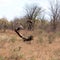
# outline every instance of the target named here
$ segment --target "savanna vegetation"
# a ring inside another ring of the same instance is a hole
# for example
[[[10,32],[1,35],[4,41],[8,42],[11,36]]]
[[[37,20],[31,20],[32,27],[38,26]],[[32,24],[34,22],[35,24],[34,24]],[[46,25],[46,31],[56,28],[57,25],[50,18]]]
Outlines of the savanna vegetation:
[[[10,21],[6,18],[0,18],[0,60],[60,60],[60,5],[58,1],[56,0],[56,1],[55,5],[53,2],[50,2],[49,13],[48,11],[50,19],[46,19],[47,16],[45,16],[45,10],[41,7],[37,5],[34,5],[36,4],[26,7],[25,11],[26,13],[24,17],[20,18],[14,18],[14,19]],[[27,35],[31,35],[33,36],[33,40],[32,41],[28,41],[24,42],[22,38],[21,38],[16,34],[14,30],[18,27],[22,25],[24,28],[24,29],[20,31],[19,32],[25,37],[29,36]]]

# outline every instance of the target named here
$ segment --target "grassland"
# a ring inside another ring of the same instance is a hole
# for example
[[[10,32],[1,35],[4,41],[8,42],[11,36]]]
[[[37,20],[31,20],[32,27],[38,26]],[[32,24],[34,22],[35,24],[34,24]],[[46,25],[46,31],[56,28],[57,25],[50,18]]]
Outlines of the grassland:
[[[23,30],[22,32],[21,30],[21,34],[25,36],[32,35],[33,35],[33,41],[32,39],[31,43],[27,42],[24,42],[23,39],[22,39],[13,31],[7,31],[4,33],[0,31],[0,60],[60,60],[60,32],[53,33],[51,32],[48,33],[42,30],[31,31],[27,31]]]

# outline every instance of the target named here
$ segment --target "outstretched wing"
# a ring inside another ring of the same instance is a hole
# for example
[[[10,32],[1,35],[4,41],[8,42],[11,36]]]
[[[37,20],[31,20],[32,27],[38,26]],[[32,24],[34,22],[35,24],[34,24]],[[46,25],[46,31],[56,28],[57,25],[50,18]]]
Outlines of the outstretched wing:
[[[28,36],[30,37],[26,38],[19,34],[19,33],[15,28],[15,31],[18,35],[20,37],[25,41],[31,41],[33,38],[33,36]]]

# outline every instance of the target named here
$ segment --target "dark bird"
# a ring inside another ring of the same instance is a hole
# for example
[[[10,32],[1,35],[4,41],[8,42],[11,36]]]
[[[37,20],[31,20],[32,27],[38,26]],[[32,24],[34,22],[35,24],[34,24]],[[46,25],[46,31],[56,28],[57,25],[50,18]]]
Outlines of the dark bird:
[[[30,36],[27,38],[24,37],[20,34],[19,33],[15,28],[15,31],[18,35],[20,37],[24,40],[22,41],[31,41],[33,38],[33,36]],[[19,31],[19,28],[18,29]]]

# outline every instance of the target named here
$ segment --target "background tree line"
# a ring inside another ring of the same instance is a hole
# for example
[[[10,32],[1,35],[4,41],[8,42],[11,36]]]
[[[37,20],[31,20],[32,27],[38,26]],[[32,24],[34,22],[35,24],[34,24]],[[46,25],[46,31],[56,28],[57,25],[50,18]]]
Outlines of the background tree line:
[[[1,18],[0,21],[0,30],[3,30],[4,32],[8,29],[13,30],[19,26],[21,25],[25,28],[24,29],[30,30],[41,29],[48,31],[60,31],[60,6],[59,1],[55,0],[57,1],[53,4],[53,2],[49,2],[50,4],[49,13],[50,21],[45,19],[45,15],[44,14],[45,10],[41,7],[40,7],[37,5],[35,5],[27,6],[25,10],[26,13],[24,17],[22,18],[15,18],[11,21],[7,21],[9,20],[5,18]]]

